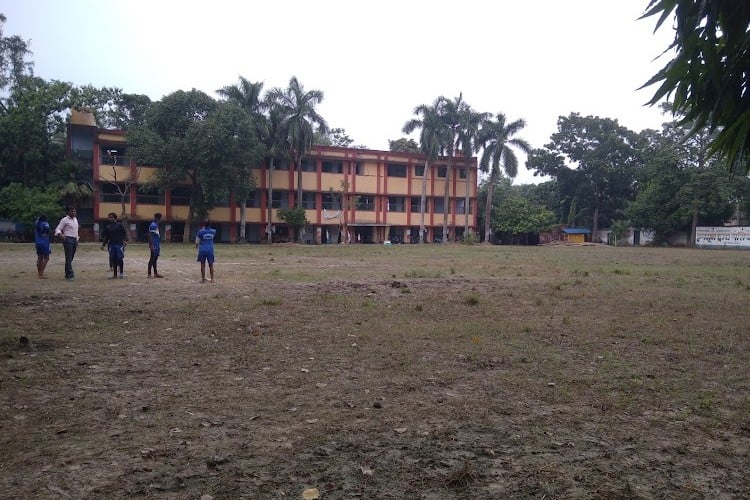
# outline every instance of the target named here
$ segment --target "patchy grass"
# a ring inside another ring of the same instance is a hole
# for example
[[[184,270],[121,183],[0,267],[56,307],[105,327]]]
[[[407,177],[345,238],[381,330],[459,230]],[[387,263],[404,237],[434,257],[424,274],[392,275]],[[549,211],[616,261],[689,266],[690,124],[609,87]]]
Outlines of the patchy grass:
[[[739,251],[584,246],[502,247],[478,245],[218,246],[215,283],[202,284],[192,245],[166,245],[159,265],[165,280],[146,280],[147,246],[136,244],[127,247],[126,280],[107,280],[106,254],[93,245],[82,245],[75,261],[76,281],[64,281],[61,246],[55,246],[46,281],[36,278],[33,245],[0,245],[0,449],[0,490],[9,498],[298,498],[306,488],[318,488],[325,498],[740,498],[750,489],[745,469],[750,438],[749,254]]]

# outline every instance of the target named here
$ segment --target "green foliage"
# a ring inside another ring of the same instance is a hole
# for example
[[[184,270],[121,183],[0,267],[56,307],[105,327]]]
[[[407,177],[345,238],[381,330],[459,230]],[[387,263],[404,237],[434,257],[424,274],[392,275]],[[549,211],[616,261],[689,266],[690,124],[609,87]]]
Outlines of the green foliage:
[[[420,153],[420,148],[418,143],[413,139],[404,137],[396,140],[389,140],[389,150],[393,152],[412,153]]]
[[[35,187],[33,188],[25,187],[19,183],[11,183],[0,190],[0,218],[2,218],[24,223],[27,227],[31,227],[35,219],[41,214],[45,214],[50,222],[60,218],[66,213],[60,202],[60,198],[54,190]]]
[[[470,230],[470,231],[464,233],[462,240],[462,243],[467,244],[475,244],[480,242],[480,239],[478,234],[477,233]]]
[[[0,115],[0,163],[3,167],[0,171],[0,186],[12,182],[19,182],[27,186],[38,185],[45,186],[57,163],[61,161],[65,152],[65,124],[63,112],[68,106],[71,88],[69,84],[54,81],[47,82],[39,78],[24,76],[20,76],[3,102],[3,111]]]
[[[346,148],[350,147],[354,140],[350,138],[344,128],[333,128],[325,132],[318,131],[314,134],[314,138],[313,142],[316,144],[327,146],[341,147]]]
[[[165,97],[148,108],[143,125],[134,127],[128,133],[131,154],[140,164],[165,165],[169,167],[157,171],[153,183],[163,190],[183,184],[187,178],[191,184],[191,195],[188,222],[185,226],[184,238],[188,238],[190,234],[190,221],[204,216],[219,203],[229,197],[230,190],[236,193],[239,199],[243,199],[254,189],[255,181],[249,168],[259,164],[266,153],[266,149],[261,139],[258,124],[259,118],[246,110],[233,100],[218,103],[203,92],[193,90],[189,92],[179,91]]]
[[[612,238],[616,242],[624,238],[626,235],[630,225],[629,221],[625,220],[618,220],[613,223],[611,227]]]
[[[297,171],[297,200],[301,203],[302,195],[302,174],[301,165],[307,151],[313,144],[315,124],[319,133],[326,134],[328,131],[328,125],[316,108],[322,101],[325,93],[316,89],[306,91],[303,86],[296,77],[292,77],[286,89],[276,88],[272,89],[267,97],[267,101],[272,111],[280,120],[281,125],[280,130],[285,136],[290,158],[295,164]]]
[[[683,116],[682,123],[691,125],[694,133],[708,127],[710,131],[719,131],[711,140],[710,151],[724,159],[733,171],[750,172],[750,101],[748,97],[748,62],[750,58],[750,2],[723,0],[651,0],[642,18],[659,15],[656,30],[675,13],[675,21],[667,24],[675,30],[675,38],[669,48],[677,52],[673,58],[643,86],[660,84],[649,104],[657,104],[663,97],[673,98],[672,108],[675,113]]]
[[[558,131],[551,136],[551,142],[542,149],[533,150],[526,165],[538,174],[551,176],[557,181],[561,206],[555,213],[573,215],[574,219],[567,222],[585,225],[591,223],[595,234],[601,222],[606,224],[619,218],[627,202],[634,197],[636,185],[636,171],[642,165],[641,150],[641,138],[635,133],[620,125],[616,120],[591,116],[584,117],[576,113],[558,119]]]
[[[309,223],[306,218],[305,208],[299,207],[293,207],[295,208],[278,209],[277,214],[278,218],[286,222],[293,230],[295,242],[297,240],[297,236],[300,229],[304,227]]]
[[[478,168],[484,172],[489,172],[488,193],[484,214],[485,241],[490,243],[491,235],[490,229],[492,205],[494,198],[493,194],[494,188],[503,171],[508,177],[513,178],[517,175],[518,161],[514,150],[519,150],[528,154],[531,150],[530,145],[523,138],[513,137],[527,125],[522,118],[508,123],[503,113],[498,113],[494,121],[486,121],[478,135],[477,141],[484,149]]]
[[[529,200],[517,195],[512,195],[504,198],[500,203],[493,211],[492,216],[492,229],[496,232],[506,232],[512,234],[536,233],[545,231],[555,224],[555,214],[541,206],[532,204]]]
[[[8,37],[4,36],[4,25],[7,20],[6,16],[0,12],[0,91],[13,86],[21,76],[28,76],[32,74],[33,63],[26,59],[32,54],[27,43],[20,37],[16,35]]]

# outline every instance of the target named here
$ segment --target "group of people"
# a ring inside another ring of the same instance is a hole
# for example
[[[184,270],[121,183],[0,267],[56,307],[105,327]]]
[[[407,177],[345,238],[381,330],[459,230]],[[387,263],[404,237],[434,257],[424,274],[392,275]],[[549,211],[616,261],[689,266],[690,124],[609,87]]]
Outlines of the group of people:
[[[112,274],[109,279],[124,279],[124,259],[128,238],[127,230],[123,222],[119,220],[116,213],[108,213],[108,223],[102,233],[102,250],[107,249],[109,254],[109,263]],[[54,236],[61,238],[65,256],[65,279],[71,282],[75,276],[72,263],[78,246],[79,238],[79,224],[74,207],[68,207],[66,216],[60,220],[54,232]],[[197,260],[200,264],[201,274],[201,282],[206,282],[206,264],[208,264],[210,281],[214,282],[214,238],[217,231],[210,227],[209,219],[204,219],[202,227],[196,234],[195,246],[198,251]],[[45,271],[51,253],[50,226],[46,215],[41,214],[35,222],[35,245],[37,256],[36,266],[39,278],[46,278]],[[160,253],[161,237],[159,231],[159,224],[162,218],[162,213],[156,213],[148,228],[148,242],[150,253],[147,269],[147,278],[164,278],[157,270],[157,263]]]

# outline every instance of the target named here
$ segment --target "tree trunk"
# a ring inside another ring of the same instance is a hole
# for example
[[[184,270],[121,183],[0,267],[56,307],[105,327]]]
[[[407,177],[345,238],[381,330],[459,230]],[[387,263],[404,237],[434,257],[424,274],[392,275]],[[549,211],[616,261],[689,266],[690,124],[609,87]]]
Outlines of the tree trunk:
[[[268,177],[267,200],[267,241],[270,245],[273,242],[272,237],[273,237],[272,230],[272,197],[273,193],[272,182],[272,174],[274,163],[273,157],[271,156],[268,171]]]
[[[598,237],[598,226],[599,208],[599,204],[598,202],[595,206],[593,217],[593,224],[592,231],[591,242],[595,242]]]
[[[497,171],[493,169],[491,172],[489,182],[487,188],[487,197],[485,209],[485,225],[484,229],[485,235],[485,243],[490,245],[491,241],[491,229],[490,218],[491,214],[492,204],[494,193],[494,188],[497,177]]]
[[[296,162],[297,176],[297,197],[295,205],[302,208],[302,171],[301,169],[302,157],[300,154]]]
[[[427,183],[427,179],[429,167],[429,161],[426,161],[425,164],[423,174],[421,190],[420,207],[420,227],[419,242],[424,244],[426,235],[425,221],[426,203]]]
[[[241,201],[240,206],[240,226],[239,239],[241,243],[246,243],[246,230],[247,214],[246,216],[247,208],[247,197]]]
[[[452,162],[449,160],[446,170],[446,174],[444,194],[444,204],[443,231],[443,235],[442,242],[447,245],[448,242],[448,222],[449,218],[450,188],[451,172],[452,166]]]
[[[697,208],[694,208],[692,212],[691,229],[690,237],[687,245],[691,247],[695,246],[696,233],[697,231],[698,217],[699,213]]]
[[[464,230],[464,239],[468,238],[469,232],[469,217],[470,209],[469,211],[470,201],[470,182],[471,174],[467,160],[465,168],[466,173],[465,180],[466,185],[465,192],[465,198],[464,213],[465,217]]]

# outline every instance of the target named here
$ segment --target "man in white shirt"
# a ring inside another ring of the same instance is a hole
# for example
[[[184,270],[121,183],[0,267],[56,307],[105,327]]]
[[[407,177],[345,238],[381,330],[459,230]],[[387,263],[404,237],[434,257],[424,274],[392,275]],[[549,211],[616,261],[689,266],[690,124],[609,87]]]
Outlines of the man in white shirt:
[[[77,249],[79,238],[79,224],[76,215],[76,209],[68,206],[67,215],[61,219],[55,230],[55,236],[62,237],[65,256],[65,278],[70,281],[74,279],[74,273],[72,263],[74,257]]]

